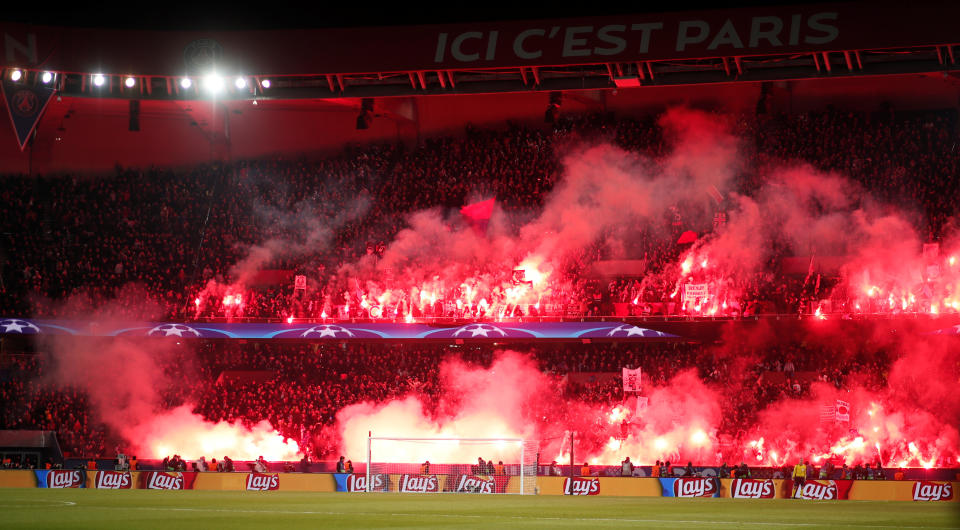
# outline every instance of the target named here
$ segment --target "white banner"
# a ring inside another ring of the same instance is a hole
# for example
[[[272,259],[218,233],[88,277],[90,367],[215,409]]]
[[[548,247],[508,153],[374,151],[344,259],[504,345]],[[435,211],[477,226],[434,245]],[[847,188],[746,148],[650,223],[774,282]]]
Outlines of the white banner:
[[[648,406],[648,397],[644,396],[637,396],[634,414],[635,418],[640,418],[645,413]]]
[[[623,385],[623,392],[637,392],[641,390],[641,368],[632,369],[624,368],[622,369]]]
[[[295,277],[294,286],[295,290],[306,290],[306,275],[296,275]]]
[[[684,301],[699,300],[705,299],[708,295],[708,284],[704,283],[700,284],[688,284],[684,285],[684,294],[683,292]]]
[[[841,400],[836,400],[836,411],[835,416],[837,422],[850,422],[850,408],[849,403]]]

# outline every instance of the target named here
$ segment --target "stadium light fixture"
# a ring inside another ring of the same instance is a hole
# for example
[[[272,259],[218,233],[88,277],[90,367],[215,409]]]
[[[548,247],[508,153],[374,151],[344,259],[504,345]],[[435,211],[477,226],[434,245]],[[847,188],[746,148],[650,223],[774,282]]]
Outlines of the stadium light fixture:
[[[241,77],[237,77],[235,81],[235,87],[239,90],[241,90],[245,88],[247,83],[246,82],[245,78]]]
[[[46,71],[42,73],[41,79],[44,84],[48,84],[52,81],[53,77],[52,73],[48,71]]]
[[[180,80],[180,84],[181,88],[185,89],[189,89],[192,85],[192,81],[189,77],[185,77]]]
[[[129,76],[125,79],[124,83],[127,88],[133,88],[136,82],[134,78],[135,77]]]
[[[17,82],[21,79],[23,75],[22,71],[18,69],[15,69],[11,71],[10,78],[13,82]]]
[[[214,94],[218,93],[224,89],[224,81],[222,77],[215,73],[211,73],[204,77],[203,82],[204,87],[209,91]]]
[[[105,81],[105,77],[101,74],[94,74],[93,79],[93,84],[98,87],[100,87],[104,85]]]

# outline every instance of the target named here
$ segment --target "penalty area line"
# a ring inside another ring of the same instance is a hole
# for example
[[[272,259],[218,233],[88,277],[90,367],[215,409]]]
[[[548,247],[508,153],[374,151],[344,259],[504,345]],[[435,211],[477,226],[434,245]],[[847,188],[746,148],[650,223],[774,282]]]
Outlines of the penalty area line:
[[[468,514],[446,514],[430,513],[430,517],[473,519],[529,521],[563,521],[607,523],[634,523],[703,525],[707,526],[726,525],[774,526],[797,527],[890,528],[890,525],[857,524],[832,522],[816,523],[759,521],[686,520],[678,519],[593,518],[585,517],[512,516],[489,514],[480,515]],[[374,517],[378,516],[399,517],[422,517],[426,514],[417,513],[357,512],[353,511],[347,512],[308,510],[239,510],[219,508],[193,508],[134,506],[119,506],[115,507],[100,507],[105,509],[128,510],[197,512],[232,513],[278,515],[322,515]],[[899,529],[940,529],[955,528],[948,526],[909,526],[895,525]]]
[[[77,506],[77,503],[72,501],[44,500],[35,500],[31,501],[27,501],[22,503],[0,503],[0,508],[27,508],[39,506],[51,506],[55,507],[60,506]]]

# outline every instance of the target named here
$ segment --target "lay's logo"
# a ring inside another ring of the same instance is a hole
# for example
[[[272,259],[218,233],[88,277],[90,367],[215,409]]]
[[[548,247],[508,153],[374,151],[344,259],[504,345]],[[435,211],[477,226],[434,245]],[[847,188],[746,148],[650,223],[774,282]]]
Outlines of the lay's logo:
[[[81,488],[84,484],[84,474],[79,470],[50,470],[47,476],[47,488]]]
[[[922,481],[915,481],[913,488],[913,501],[949,501],[953,499],[953,493],[952,486],[949,482],[945,483]]]
[[[105,470],[101,471],[97,471],[95,483],[97,489],[131,489],[132,485],[131,476],[129,472],[123,471],[110,471]]]
[[[718,492],[715,479],[711,477],[699,477],[697,478],[677,478],[673,485],[673,492],[675,497],[714,497]]]
[[[275,473],[273,474],[264,474],[255,472],[248,474],[246,482],[246,489],[250,491],[275,491],[279,489],[279,475]]]
[[[730,497],[735,498],[775,499],[775,485],[772,479],[767,479],[763,480],[757,479],[733,479],[730,488]]]

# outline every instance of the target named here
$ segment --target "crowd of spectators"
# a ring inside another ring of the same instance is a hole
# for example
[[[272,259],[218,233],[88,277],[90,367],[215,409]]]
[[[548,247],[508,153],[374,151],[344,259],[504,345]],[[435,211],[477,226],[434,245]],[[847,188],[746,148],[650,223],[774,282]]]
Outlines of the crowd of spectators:
[[[8,211],[23,213],[0,218],[0,304],[8,314],[52,317],[85,314],[109,301],[112,317],[188,318],[234,316],[270,318],[338,316],[351,288],[337,271],[369,254],[378,254],[407,223],[408,213],[430,207],[455,209],[476,198],[495,196],[501,209],[521,214],[539,207],[562,173],[558,154],[575,141],[609,141],[629,151],[657,158],[669,149],[655,117],[634,118],[605,115],[571,116],[546,129],[511,125],[496,129],[467,128],[463,135],[428,139],[412,150],[399,145],[348,146],[339,154],[322,158],[271,158],[205,165],[186,170],[158,169],[118,169],[114,176],[0,176],[0,199]],[[830,109],[816,113],[746,116],[733,120],[735,132],[745,138],[745,170],[738,177],[736,192],[753,192],[771,162],[803,160],[822,170],[836,170],[853,177],[879,198],[923,213],[923,231],[932,241],[942,236],[957,212],[957,167],[956,112],[904,113],[851,113]],[[596,280],[586,275],[591,261],[614,257],[646,260],[648,271],[657,271],[681,253],[674,236],[681,228],[707,233],[712,227],[686,226],[681,204],[663,224],[671,237],[647,236],[631,238],[629,248],[609,248],[601,240],[571,259],[562,275],[568,287],[549,303],[552,313],[611,314],[616,303],[632,305],[632,313],[679,313],[682,308],[669,296],[675,285],[627,278]],[[730,313],[796,312],[803,301],[824,293],[835,279],[824,277],[818,293],[813,293],[813,282],[766,273],[734,279],[738,300],[731,300]],[[282,282],[263,280],[258,271],[280,269],[309,277],[308,290],[296,292],[287,276]],[[228,286],[242,283],[242,303],[225,304],[223,294],[199,296],[208,285]],[[454,314],[455,287],[448,286],[447,305],[430,314]],[[143,292],[159,302],[157,307],[143,308]],[[547,311],[527,304],[520,312]],[[357,308],[350,316],[363,316],[364,308]]]
[[[190,404],[193,412],[212,422],[226,421],[251,427],[266,419],[282,435],[299,443],[310,459],[324,459],[336,454],[341,443],[334,427],[340,409],[359,402],[381,402],[412,395],[424,402],[424,411],[438,410],[449,405],[449,390],[442,379],[441,360],[454,357],[475,366],[490,366],[499,351],[494,345],[388,344],[284,344],[255,342],[244,344],[205,341],[180,347],[172,354],[158,355],[156,379],[160,410]],[[621,367],[642,367],[645,388],[661,387],[682,372],[691,371],[707,386],[723,390],[721,433],[730,439],[745,438],[744,426],[750,425],[766,406],[785,397],[807,398],[812,384],[819,380],[843,389],[852,383],[882,385],[891,360],[887,350],[866,348],[856,355],[841,355],[837,346],[828,344],[751,347],[740,344],[704,345],[685,343],[527,344],[515,349],[530,355],[549,386],[559,390],[528,411],[546,437],[585,413],[581,405],[615,405],[625,401],[619,374]],[[56,431],[66,457],[109,457],[126,443],[84,393],[50,377],[52,360],[44,353],[4,355],[0,364],[0,395],[3,405],[0,429],[36,429]],[[610,429],[604,413],[596,416],[598,436]],[[589,382],[597,374],[599,382]],[[389,370],[370,368],[390,366]]]

